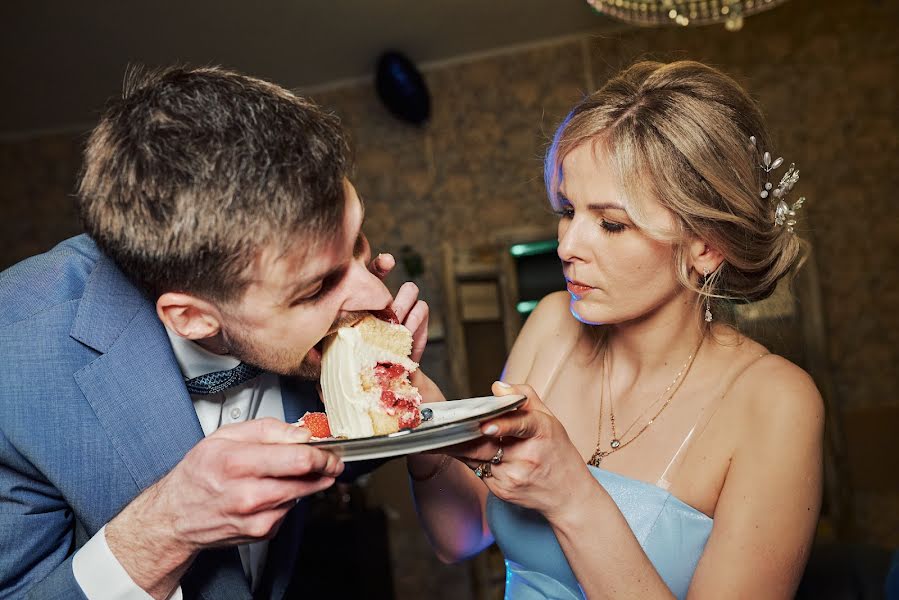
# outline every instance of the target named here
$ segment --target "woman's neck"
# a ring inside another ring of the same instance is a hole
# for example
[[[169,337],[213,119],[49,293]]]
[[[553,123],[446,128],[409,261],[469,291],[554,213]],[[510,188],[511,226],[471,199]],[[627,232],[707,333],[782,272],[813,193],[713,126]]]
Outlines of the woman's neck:
[[[698,315],[694,300],[689,294],[682,294],[642,318],[610,327],[607,347],[614,364],[616,379],[621,377],[626,381],[634,381],[643,375],[649,376],[653,373],[679,367],[696,350],[705,334]]]

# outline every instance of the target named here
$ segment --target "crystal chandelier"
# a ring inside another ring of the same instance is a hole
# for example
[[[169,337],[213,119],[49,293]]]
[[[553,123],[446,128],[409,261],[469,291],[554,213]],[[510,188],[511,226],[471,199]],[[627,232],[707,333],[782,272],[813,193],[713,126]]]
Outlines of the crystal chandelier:
[[[787,0],[586,0],[596,11],[628,23],[648,27],[655,26],[678,25],[682,26],[724,23],[726,30],[736,31],[742,28],[744,17],[775,7]]]

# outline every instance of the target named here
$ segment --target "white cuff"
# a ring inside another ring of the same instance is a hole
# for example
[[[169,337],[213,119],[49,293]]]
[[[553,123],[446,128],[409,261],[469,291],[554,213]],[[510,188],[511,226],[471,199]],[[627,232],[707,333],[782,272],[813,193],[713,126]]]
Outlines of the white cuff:
[[[151,596],[136,584],[108,547],[104,526],[81,548],[74,555],[72,565],[75,580],[89,600],[153,600]],[[183,594],[179,585],[167,600],[182,600]]]

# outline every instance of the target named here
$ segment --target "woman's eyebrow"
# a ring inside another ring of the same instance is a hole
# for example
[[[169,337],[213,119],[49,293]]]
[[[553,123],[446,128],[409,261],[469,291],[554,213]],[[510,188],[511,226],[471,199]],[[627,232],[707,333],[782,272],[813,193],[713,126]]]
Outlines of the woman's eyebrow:
[[[586,207],[591,210],[615,210],[626,211],[623,205],[616,203],[591,203]]]

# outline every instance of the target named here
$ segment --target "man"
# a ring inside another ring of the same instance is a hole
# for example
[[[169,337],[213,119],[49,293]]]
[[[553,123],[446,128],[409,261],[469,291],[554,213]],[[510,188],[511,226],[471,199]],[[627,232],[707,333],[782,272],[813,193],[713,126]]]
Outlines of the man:
[[[281,598],[288,586],[301,533],[306,496],[330,486],[344,469],[338,457],[305,444],[310,433],[291,425],[307,410],[322,410],[312,381],[319,375],[319,341],[358,312],[390,306],[391,295],[378,278],[394,264],[388,255],[366,267],[371,253],[361,230],[364,208],[348,178],[348,151],[337,121],[308,102],[272,84],[218,69],[174,69],[128,78],[122,98],[110,104],[88,141],[77,200],[87,233],[8,269],[0,278],[0,597],[65,598]],[[392,306],[414,333],[416,359],[424,346],[428,310],[408,283]]]

